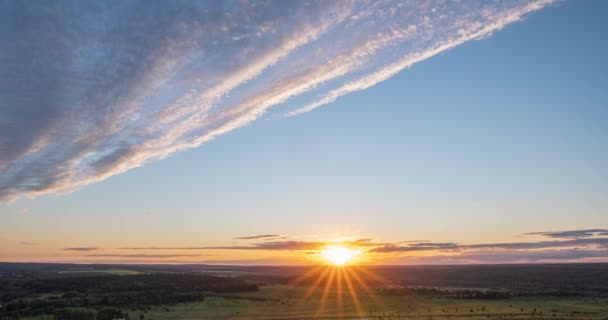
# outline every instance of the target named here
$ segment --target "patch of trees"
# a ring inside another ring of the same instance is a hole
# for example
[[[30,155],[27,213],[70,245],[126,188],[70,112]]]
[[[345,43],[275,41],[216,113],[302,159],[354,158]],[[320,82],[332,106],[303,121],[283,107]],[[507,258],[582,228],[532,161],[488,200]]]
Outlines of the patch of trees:
[[[94,311],[88,309],[82,308],[64,308],[55,310],[53,314],[55,320],[96,320],[96,315]]]
[[[453,290],[445,290],[434,288],[413,288],[403,287],[401,288],[388,288],[382,289],[380,293],[384,295],[397,295],[401,296],[406,295],[420,295],[429,296],[446,297],[458,299],[474,299],[481,300],[502,299],[514,297],[514,292],[503,291],[481,290],[464,289],[460,290],[459,289]]]
[[[139,275],[113,275],[36,279],[27,282],[23,285],[25,289],[32,293],[63,293],[67,292],[88,293],[117,292],[125,292],[158,290],[188,292],[197,291],[226,292],[254,291],[258,289],[258,285],[232,278],[193,274],[141,274]]]
[[[391,288],[384,288],[380,290],[380,294],[387,295],[396,295],[400,296],[407,295],[418,295],[440,297],[447,297],[457,299],[468,299],[485,300],[504,299],[516,297],[548,296],[557,297],[584,297],[588,296],[586,293],[550,290],[546,291],[542,290],[534,291],[493,290],[463,289],[447,289],[437,288],[415,287],[395,287]]]
[[[142,309],[143,306],[158,305],[171,305],[179,303],[198,301],[203,301],[207,294],[200,292],[192,292],[146,291],[140,291],[135,294],[131,293],[115,293],[102,295],[100,300],[95,304],[106,306],[112,306],[135,309]]]
[[[73,299],[69,300],[65,299],[44,299],[34,298],[32,299],[20,299],[9,303],[3,306],[0,310],[0,320],[4,317],[16,318],[44,314],[52,314],[56,310],[64,308],[71,308],[86,307],[89,305],[88,301],[80,299]]]
[[[96,318],[98,320],[113,320],[120,319],[129,320],[129,314],[126,312],[121,311],[123,310],[108,308],[106,308],[99,311]]]
[[[433,266],[431,266],[370,267],[369,270],[381,278],[406,286],[465,288],[492,288],[511,291],[519,293],[579,296],[608,296],[608,263],[592,263],[585,264],[490,265]]]
[[[0,307],[0,319],[15,319],[53,313],[57,319],[90,319],[90,312],[98,310],[96,319],[110,313],[109,307],[134,310],[144,310],[153,305],[173,305],[177,303],[200,301],[208,294],[231,293],[249,291],[255,291],[259,289],[257,285],[238,279],[196,274],[146,274],[142,275],[127,275],[121,276],[115,275],[50,278],[36,278],[20,283],[19,292],[14,294],[10,292],[2,294],[9,302]],[[125,317],[114,317],[119,320]]]

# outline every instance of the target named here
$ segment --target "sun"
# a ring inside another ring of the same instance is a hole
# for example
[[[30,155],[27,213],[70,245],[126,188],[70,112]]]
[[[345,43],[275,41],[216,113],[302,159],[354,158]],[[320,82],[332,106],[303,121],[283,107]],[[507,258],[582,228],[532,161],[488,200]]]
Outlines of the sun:
[[[342,266],[351,262],[357,256],[362,252],[359,250],[353,249],[338,245],[330,245],[325,247],[325,249],[321,251],[321,256],[327,260],[330,263],[336,266]]]

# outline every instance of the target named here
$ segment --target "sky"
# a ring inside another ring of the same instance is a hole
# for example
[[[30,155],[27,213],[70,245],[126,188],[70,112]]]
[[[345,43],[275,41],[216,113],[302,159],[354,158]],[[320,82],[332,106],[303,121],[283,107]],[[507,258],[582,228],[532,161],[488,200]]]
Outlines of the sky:
[[[604,40],[606,1],[385,1],[253,2],[96,2],[92,1],[0,2],[0,153],[0,261],[43,262],[275,264],[318,264],[320,250],[334,242],[361,250],[361,264],[433,264],[608,261],[608,41]]]

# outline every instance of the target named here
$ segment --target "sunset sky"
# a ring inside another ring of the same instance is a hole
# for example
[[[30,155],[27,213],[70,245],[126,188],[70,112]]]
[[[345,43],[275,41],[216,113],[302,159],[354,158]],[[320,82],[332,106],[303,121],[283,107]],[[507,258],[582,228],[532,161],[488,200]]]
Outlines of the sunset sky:
[[[273,264],[318,264],[321,250],[332,242],[361,250],[360,263],[381,264],[423,264],[608,261],[608,25],[606,1],[404,1],[308,2],[82,1],[0,1],[0,261],[47,262]]]

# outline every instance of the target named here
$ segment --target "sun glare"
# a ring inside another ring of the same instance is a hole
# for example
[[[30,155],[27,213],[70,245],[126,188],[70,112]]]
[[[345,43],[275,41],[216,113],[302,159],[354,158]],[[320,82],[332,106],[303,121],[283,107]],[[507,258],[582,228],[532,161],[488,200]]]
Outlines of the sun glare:
[[[328,246],[323,250],[321,252],[322,257],[326,259],[330,263],[337,266],[342,266],[352,261],[355,257],[361,253],[359,250],[357,250],[341,246],[335,245],[331,245],[333,246]]]

